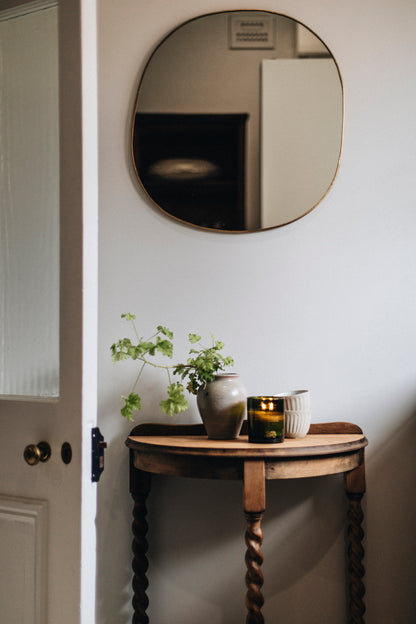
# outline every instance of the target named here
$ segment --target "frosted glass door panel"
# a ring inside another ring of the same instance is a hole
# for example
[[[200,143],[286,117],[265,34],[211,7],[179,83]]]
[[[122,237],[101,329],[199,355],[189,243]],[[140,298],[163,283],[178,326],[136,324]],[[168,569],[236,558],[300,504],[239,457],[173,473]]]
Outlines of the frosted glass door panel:
[[[46,397],[59,395],[59,175],[57,7],[51,7],[19,15],[0,11],[0,261],[0,394]],[[41,4],[32,2],[29,7]]]

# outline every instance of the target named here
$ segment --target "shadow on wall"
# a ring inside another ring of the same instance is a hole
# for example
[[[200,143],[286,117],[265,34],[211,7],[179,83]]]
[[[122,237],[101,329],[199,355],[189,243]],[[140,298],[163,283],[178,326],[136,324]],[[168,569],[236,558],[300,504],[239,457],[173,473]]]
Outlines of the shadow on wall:
[[[245,521],[242,508],[242,483],[236,482],[212,481],[156,477],[152,494],[149,499],[149,577],[151,581],[149,590],[151,622],[167,621],[169,610],[165,605],[171,603],[172,622],[190,623],[194,621],[189,615],[198,608],[198,624],[231,624],[244,621],[246,614],[244,599],[246,590],[245,585],[244,541]],[[325,597],[328,591],[328,579],[338,583],[338,594],[331,597],[340,615],[338,622],[345,619],[344,567],[343,557],[346,502],[341,475],[304,480],[276,481],[267,483],[267,508],[263,522],[264,543],[262,549],[265,560],[262,568],[265,577],[264,594],[266,600],[263,612],[267,621],[275,621],[275,600],[279,606],[281,621],[290,621],[293,606],[280,603],[283,594],[298,584],[301,589],[304,577],[319,567],[320,573],[316,575],[303,600],[302,622],[309,616],[309,622],[320,621],[322,603],[315,598],[321,594]],[[318,615],[313,620],[313,609]],[[185,601],[181,608],[180,597]],[[329,562],[325,561],[329,552]]]
[[[416,410],[407,421],[400,423],[389,439],[371,455],[371,460],[367,462],[367,526],[365,542],[366,591],[367,621],[371,623],[375,622],[374,613],[384,613],[384,623],[410,624],[416,621],[416,595],[414,590],[416,575]]]

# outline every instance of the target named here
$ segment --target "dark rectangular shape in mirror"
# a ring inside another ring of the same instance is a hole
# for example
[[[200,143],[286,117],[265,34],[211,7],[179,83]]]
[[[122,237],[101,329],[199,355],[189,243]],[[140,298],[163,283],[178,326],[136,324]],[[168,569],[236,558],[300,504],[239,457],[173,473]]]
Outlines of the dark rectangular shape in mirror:
[[[133,154],[136,170],[150,197],[167,212],[177,218],[192,224],[212,229],[245,230],[244,209],[244,191],[245,133],[246,115],[220,114],[158,114],[136,113],[133,137]]]

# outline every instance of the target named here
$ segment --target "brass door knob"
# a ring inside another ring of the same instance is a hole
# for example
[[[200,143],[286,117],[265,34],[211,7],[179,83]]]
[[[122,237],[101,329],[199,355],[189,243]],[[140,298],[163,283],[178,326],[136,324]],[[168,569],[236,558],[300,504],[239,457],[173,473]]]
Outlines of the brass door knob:
[[[44,462],[48,461],[51,455],[51,448],[48,442],[41,441],[37,445],[33,444],[27,445],[24,450],[24,458],[26,462],[30,465],[35,465],[40,462]]]

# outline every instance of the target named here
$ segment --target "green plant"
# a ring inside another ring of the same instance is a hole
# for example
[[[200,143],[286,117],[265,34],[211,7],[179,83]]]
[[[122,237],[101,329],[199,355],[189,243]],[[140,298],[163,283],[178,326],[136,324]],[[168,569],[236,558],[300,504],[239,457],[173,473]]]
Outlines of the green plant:
[[[172,365],[165,365],[157,363],[148,358],[159,354],[173,358],[173,333],[167,328],[159,325],[156,332],[149,339],[143,339],[138,335],[135,323],[135,315],[128,313],[120,316],[131,323],[137,340],[137,344],[133,344],[130,338],[124,338],[111,345],[111,357],[114,362],[130,359],[137,360],[140,365],[139,370],[132,389],[128,397],[122,397],[124,403],[120,413],[129,421],[133,421],[133,411],[141,410],[141,399],[135,390],[144,369],[147,365],[157,368],[164,369],[167,373],[169,383],[167,389],[168,397],[160,402],[160,407],[163,412],[171,416],[188,409],[188,403],[184,393],[185,387],[182,382],[186,382],[186,389],[193,394],[197,394],[200,387],[213,380],[216,372],[222,370],[226,366],[234,364],[233,359],[220,353],[224,345],[211,334],[212,342],[211,347],[204,347],[201,343],[201,336],[191,333],[187,336],[192,346],[186,364],[180,363]],[[171,376],[178,376],[181,381],[174,381]]]

